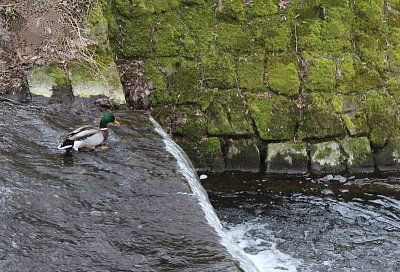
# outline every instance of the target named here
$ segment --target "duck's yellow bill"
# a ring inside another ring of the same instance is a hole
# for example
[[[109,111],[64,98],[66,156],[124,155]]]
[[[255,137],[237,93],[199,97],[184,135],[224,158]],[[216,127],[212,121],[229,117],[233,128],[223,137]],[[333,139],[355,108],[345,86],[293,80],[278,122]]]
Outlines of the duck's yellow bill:
[[[118,125],[120,125],[120,122],[116,119],[112,122]]]

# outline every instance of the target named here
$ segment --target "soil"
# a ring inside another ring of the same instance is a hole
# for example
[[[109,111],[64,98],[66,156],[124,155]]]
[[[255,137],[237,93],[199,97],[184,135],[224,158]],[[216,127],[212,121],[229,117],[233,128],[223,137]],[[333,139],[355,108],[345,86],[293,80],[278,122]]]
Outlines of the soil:
[[[20,87],[21,83],[21,79],[25,78],[28,70],[33,67],[42,65],[49,62],[55,62],[65,66],[66,61],[75,58],[79,59],[79,55],[85,46],[85,34],[82,30],[83,20],[84,15],[94,2],[90,0],[2,0],[0,8],[0,94],[11,93],[16,93]]]

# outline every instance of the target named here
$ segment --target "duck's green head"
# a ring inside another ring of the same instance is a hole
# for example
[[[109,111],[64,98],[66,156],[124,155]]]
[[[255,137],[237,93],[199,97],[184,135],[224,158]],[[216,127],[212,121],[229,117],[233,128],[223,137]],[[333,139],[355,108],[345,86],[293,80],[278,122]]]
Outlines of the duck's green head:
[[[112,122],[118,125],[120,125],[119,121],[118,121],[112,113],[108,113],[104,114],[100,122],[100,128],[107,128],[107,124]]]

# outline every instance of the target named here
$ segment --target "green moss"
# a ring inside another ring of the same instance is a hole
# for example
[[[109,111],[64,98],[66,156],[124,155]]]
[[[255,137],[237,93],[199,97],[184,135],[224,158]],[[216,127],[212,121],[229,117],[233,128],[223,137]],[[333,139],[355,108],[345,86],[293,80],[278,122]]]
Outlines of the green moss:
[[[321,36],[323,44],[321,49],[322,52],[335,55],[339,55],[343,52],[349,52],[352,48],[350,33],[351,27],[351,20],[352,16],[350,11],[348,7],[336,8],[338,7],[332,7],[327,10],[327,17],[322,26],[321,32]]]
[[[222,2],[219,2],[222,4],[218,7],[217,12],[218,18],[229,21],[241,21],[245,19],[245,10],[244,1],[240,0],[226,0]]]
[[[177,34],[174,27],[172,25],[168,24],[161,24],[156,26],[154,34],[155,46],[156,55],[159,56],[163,57],[176,56],[178,52],[178,45]]]
[[[156,119],[166,131],[170,132],[174,136],[178,136],[187,140],[192,141],[198,141],[206,135],[206,121],[205,116],[197,107],[193,106],[183,106],[172,107],[172,106],[159,107],[155,107],[152,112],[153,116],[156,116]]]
[[[305,106],[303,110],[303,114],[301,115],[300,120],[298,132],[298,137],[301,139],[325,138],[329,137],[342,136],[346,134],[345,128],[342,120],[339,114],[334,111],[330,101],[332,98],[328,95],[324,95],[316,93],[310,93],[305,96],[304,99]]]
[[[400,13],[397,11],[393,10],[389,10],[387,11],[388,15],[388,23],[389,27],[393,27],[398,28],[400,27]]]
[[[369,1],[355,1],[353,4],[354,13],[355,17],[354,24],[357,28],[363,31],[368,32],[372,31],[373,32],[379,31],[379,30],[383,23],[382,20],[383,16],[384,4],[384,0],[373,0]]]
[[[187,60],[177,57],[172,57],[170,58],[157,58],[157,62],[161,69],[164,71],[167,88],[170,97],[174,102],[178,104],[188,103],[193,103],[197,102],[198,98],[200,74],[195,62]]]
[[[186,57],[195,58],[201,58],[201,55],[207,53],[210,47],[214,42],[215,37],[214,32],[214,15],[212,7],[207,4],[207,6],[195,7],[189,7],[185,8],[180,11],[181,23],[185,25],[186,29],[180,38],[181,48],[180,54]]]
[[[387,89],[390,95],[394,97],[394,98],[399,105],[400,101],[400,75],[396,74],[394,75],[390,75],[390,76],[387,83]]]
[[[350,135],[354,136],[367,135],[370,130],[368,126],[364,108],[361,101],[357,95],[350,95],[348,96],[343,96],[342,99],[343,103],[342,104],[342,108],[343,112],[342,117],[346,127]]]
[[[202,93],[200,99],[202,102],[203,108],[209,119],[207,132],[211,135],[251,135],[253,132],[252,126],[246,117],[246,109],[243,100],[236,91],[230,90],[211,90]],[[212,97],[211,100],[207,98]]]
[[[359,60],[354,58],[350,55],[345,55],[342,60],[338,67],[340,77],[338,77],[338,89],[340,93],[344,94],[355,93],[355,92],[360,93],[365,92],[369,90],[376,89],[383,87],[384,83],[379,73],[375,70],[369,69],[367,65]]]
[[[333,109],[335,112],[341,114],[343,111],[343,97],[338,95],[333,95],[331,101],[330,100]]]
[[[253,19],[249,21],[245,27],[248,29],[250,29],[252,42],[257,47],[265,48],[267,52],[278,52],[294,50],[294,38],[293,34],[294,24],[294,20],[292,17],[288,18],[278,15],[274,15],[263,18],[259,17]]]
[[[149,96],[149,103],[153,106],[163,104],[168,101],[170,101],[170,99],[166,89],[166,83],[164,77],[164,76],[161,71],[159,71],[157,67],[150,63],[148,63],[144,65],[143,69],[147,79],[151,82],[152,82],[153,88],[153,89]]]
[[[335,173],[343,171],[345,167],[343,163],[344,159],[341,153],[340,147],[338,143],[333,141],[330,141],[311,145],[311,169],[320,173]]]
[[[370,146],[370,142],[368,138],[364,137],[354,138],[344,140],[340,142],[341,145],[344,152],[345,156],[346,163],[349,170],[354,170],[358,168],[369,167],[373,169],[374,163],[372,158],[372,154]]]
[[[397,111],[397,105],[394,99],[391,98],[386,92],[382,91],[371,91],[365,98],[363,101],[364,106],[366,111],[367,119],[371,129],[370,135],[370,139],[374,147],[381,148],[385,145],[388,139],[389,139],[393,132],[399,125],[396,117]]]
[[[260,138],[264,140],[290,140],[294,138],[294,134],[297,122],[298,115],[294,101],[290,99],[280,96],[269,94],[262,96],[248,93],[246,96],[250,113],[253,120],[256,125]]]
[[[147,16],[137,17],[133,20],[129,19],[119,18],[118,22],[124,30],[124,40],[122,44],[122,48],[120,48],[122,57],[126,58],[141,57],[149,55],[151,51],[151,45],[153,24],[153,20],[152,16],[145,15]]]
[[[386,52],[386,37],[385,33],[367,34],[362,32],[360,33],[355,33],[355,44],[358,50],[362,60],[379,71],[383,72],[387,67],[385,62]]]
[[[255,49],[252,45],[252,38],[251,33],[247,27],[243,27],[239,24],[227,23],[222,23],[222,22],[218,24],[218,43],[219,47],[232,52],[238,55],[242,55],[247,53],[251,53]]]
[[[200,78],[202,86],[209,88],[214,88],[229,89],[235,87],[235,66],[232,55],[228,53],[222,52],[218,52],[212,48],[207,53],[203,55],[200,61],[200,70],[202,77]]]
[[[315,59],[309,59],[307,68],[306,66],[307,76],[305,80],[305,85],[306,89],[313,91],[322,91],[331,92],[334,90],[336,81],[336,67],[335,63],[331,60],[326,58],[319,58]]]
[[[318,52],[322,47],[322,22],[318,20],[315,20],[311,21],[301,21],[297,29],[298,35],[297,33],[298,39],[298,47],[300,51],[305,52]]]
[[[264,67],[263,54],[257,55],[240,57],[238,61],[237,68],[238,79],[239,83],[239,87],[248,90],[252,90],[259,91],[263,90],[264,86]]]
[[[32,69],[27,76],[31,92],[36,95],[41,95],[46,97],[50,97],[54,94],[54,90],[63,90],[70,86],[70,83],[67,75],[65,71],[55,63],[50,63],[50,64]]]
[[[180,5],[180,1],[178,0],[153,0],[144,2],[151,2],[152,5],[154,9],[154,12],[159,13],[161,13],[172,9],[176,9]]]
[[[264,17],[270,15],[277,14],[279,10],[277,3],[272,0],[255,0],[253,1],[249,1],[246,5],[247,10],[247,14],[250,18],[257,17]]]
[[[220,139],[215,137],[211,137],[201,142],[193,142],[181,141],[178,139],[176,139],[177,143],[181,146],[192,162],[194,166],[197,170],[201,171],[222,172],[225,168],[221,146]]]
[[[292,57],[288,55],[273,55],[268,57],[267,62],[268,84],[272,91],[281,94],[288,96],[295,96],[298,94],[300,87],[300,80],[298,74],[298,67],[296,58]]]
[[[399,73],[400,71],[400,28],[391,28],[390,32],[389,33],[389,41],[390,45],[388,49],[389,57],[389,65],[390,71],[394,72],[395,73]]]
[[[344,52],[351,50],[351,37],[350,39],[351,21],[352,15],[349,8],[330,5],[324,5],[315,2],[311,2],[303,8],[300,8],[300,16],[298,19],[298,43],[299,49],[303,52],[307,52],[312,55],[316,53],[331,54],[337,56]]]
[[[390,3],[390,7],[394,8],[398,10],[400,10],[400,0],[391,0]]]

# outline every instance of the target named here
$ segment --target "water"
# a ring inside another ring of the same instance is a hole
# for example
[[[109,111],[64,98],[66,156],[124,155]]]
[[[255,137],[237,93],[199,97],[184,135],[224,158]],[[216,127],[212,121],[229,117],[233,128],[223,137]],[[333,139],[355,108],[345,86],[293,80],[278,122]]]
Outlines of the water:
[[[150,119],[155,126],[156,130],[163,138],[167,149],[177,160],[179,168],[182,173],[186,178],[194,195],[196,196],[208,222],[215,230],[221,238],[221,243],[227,248],[228,252],[240,262],[241,268],[248,272],[258,272],[257,268],[252,261],[235,243],[231,236],[227,235],[223,229],[221,224],[213,208],[210,203],[205,190],[201,185],[198,177],[190,161],[180,147],[170,139],[170,138],[155,120],[152,118]]]
[[[196,196],[173,156],[166,149],[165,142],[155,130],[148,115],[142,112],[126,111],[114,112],[122,125],[118,127],[110,126],[109,151],[66,154],[56,148],[60,140],[71,129],[86,124],[97,125],[103,113],[96,109],[33,105],[18,105],[0,103],[0,272],[14,271],[133,271],[137,272],[168,271],[242,271],[239,260],[233,258],[221,242],[221,238],[209,224]]]
[[[320,178],[278,178],[236,173],[209,177],[202,181],[209,194],[209,198],[229,235],[232,235],[237,242],[258,267],[260,271],[400,271],[400,178],[394,176],[384,177],[347,177],[330,175]]]

